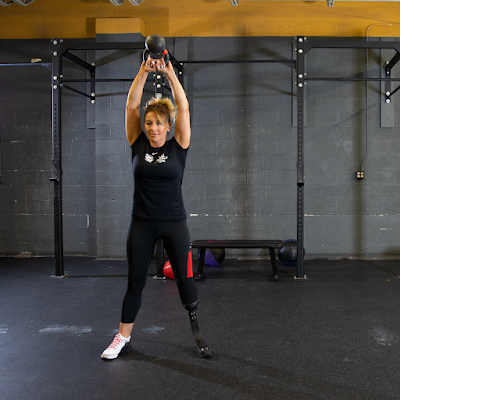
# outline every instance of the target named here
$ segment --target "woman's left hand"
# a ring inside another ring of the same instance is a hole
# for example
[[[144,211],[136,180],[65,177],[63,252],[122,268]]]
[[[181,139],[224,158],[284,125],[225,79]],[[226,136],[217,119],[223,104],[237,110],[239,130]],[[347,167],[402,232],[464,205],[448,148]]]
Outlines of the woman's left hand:
[[[167,75],[169,73],[175,72],[169,59],[168,64],[165,64],[165,60],[163,59],[160,60],[159,59],[156,65],[157,70]]]

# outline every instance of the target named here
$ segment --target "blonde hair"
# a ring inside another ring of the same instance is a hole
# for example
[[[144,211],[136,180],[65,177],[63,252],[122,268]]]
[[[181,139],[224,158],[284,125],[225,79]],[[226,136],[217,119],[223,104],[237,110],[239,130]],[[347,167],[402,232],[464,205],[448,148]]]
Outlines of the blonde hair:
[[[177,107],[173,105],[172,101],[167,98],[159,98],[153,97],[146,103],[145,108],[145,115],[151,111],[155,113],[157,117],[162,123],[162,124],[166,125],[165,120],[172,125],[174,123],[177,111]]]

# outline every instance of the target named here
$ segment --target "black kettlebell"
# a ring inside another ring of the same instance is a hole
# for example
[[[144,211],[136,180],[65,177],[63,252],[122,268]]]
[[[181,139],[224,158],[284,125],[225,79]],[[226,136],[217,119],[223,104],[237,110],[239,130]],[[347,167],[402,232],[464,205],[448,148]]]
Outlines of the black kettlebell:
[[[165,40],[162,36],[158,35],[151,35],[146,38],[145,43],[145,49],[143,53],[143,61],[147,61],[148,55],[153,59],[158,59],[162,58],[165,60],[165,64],[168,64],[169,60],[169,55],[166,49],[166,45]]]

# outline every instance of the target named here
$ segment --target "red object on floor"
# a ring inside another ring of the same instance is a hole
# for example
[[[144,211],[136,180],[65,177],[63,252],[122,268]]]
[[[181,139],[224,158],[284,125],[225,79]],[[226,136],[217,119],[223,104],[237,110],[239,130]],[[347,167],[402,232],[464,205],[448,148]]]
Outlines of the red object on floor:
[[[164,276],[168,279],[174,280],[174,276],[173,271],[171,267],[170,261],[167,260],[164,265],[163,268],[163,272]]]

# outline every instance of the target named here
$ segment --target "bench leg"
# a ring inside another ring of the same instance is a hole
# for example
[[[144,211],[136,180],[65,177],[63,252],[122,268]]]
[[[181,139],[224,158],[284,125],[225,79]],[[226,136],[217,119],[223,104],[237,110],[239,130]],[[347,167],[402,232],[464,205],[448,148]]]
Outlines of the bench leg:
[[[269,248],[271,261],[272,265],[273,273],[273,281],[275,282],[279,281],[279,277],[277,267],[275,252],[274,248]]]
[[[198,263],[198,268],[197,275],[194,279],[196,280],[194,281],[202,281],[203,279],[203,275],[204,261],[206,250],[205,248],[201,248],[200,251],[200,255]]]

